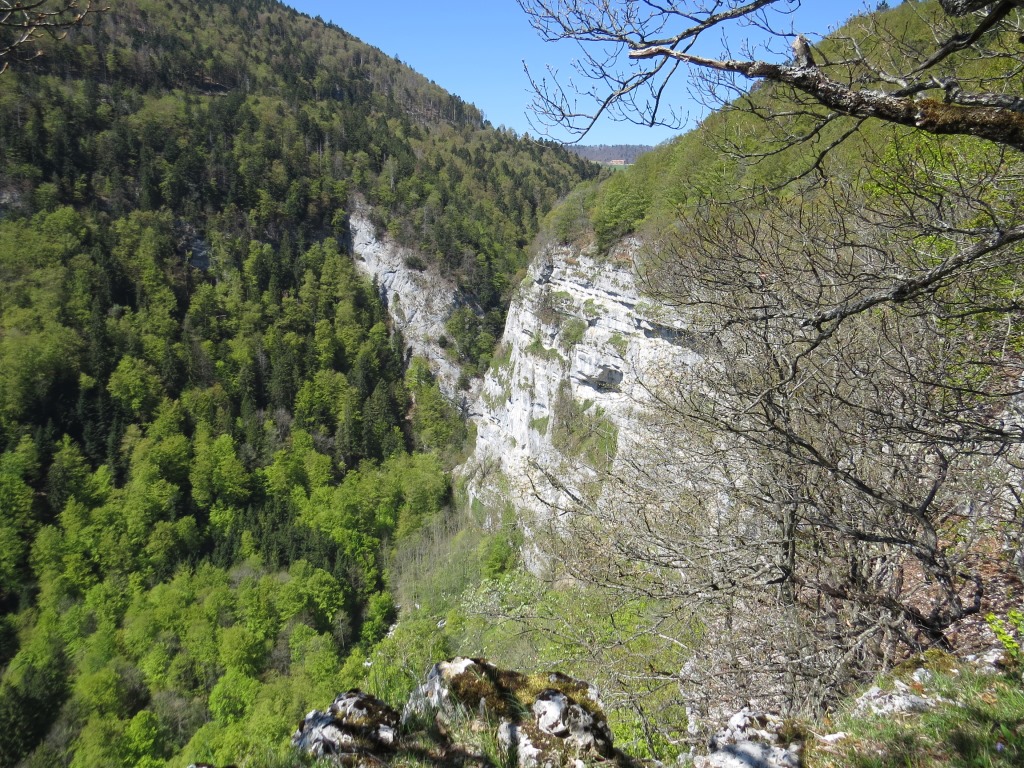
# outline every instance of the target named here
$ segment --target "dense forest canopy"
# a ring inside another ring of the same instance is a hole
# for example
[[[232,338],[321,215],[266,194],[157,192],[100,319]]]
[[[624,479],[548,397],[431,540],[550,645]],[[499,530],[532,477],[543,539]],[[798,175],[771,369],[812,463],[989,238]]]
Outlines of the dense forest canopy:
[[[294,719],[363,676],[362,655],[383,637],[396,612],[385,571],[394,547],[443,514],[451,496],[446,472],[466,433],[459,413],[442,397],[423,362],[407,360],[402,338],[390,333],[376,287],[355,270],[349,250],[347,211],[366,203],[381,231],[418,250],[420,266],[452,275],[476,309],[458,320],[467,370],[486,364],[537,221],[558,198],[597,168],[557,147],[488,127],[478,110],[341,30],[269,1],[117,1],[58,41],[39,40],[44,55],[14,62],[0,81],[0,277],[0,613],[0,765],[152,765],[201,759],[227,763],[281,748]]]

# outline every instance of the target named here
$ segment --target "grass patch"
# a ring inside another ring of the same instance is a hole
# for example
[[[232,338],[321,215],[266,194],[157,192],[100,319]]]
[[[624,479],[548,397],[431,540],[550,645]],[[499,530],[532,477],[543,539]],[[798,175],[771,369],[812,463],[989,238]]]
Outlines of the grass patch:
[[[943,765],[958,768],[992,768],[1024,765],[1024,688],[1018,671],[1015,675],[986,675],[965,669],[959,674],[933,670],[933,677],[923,693],[930,697],[937,695],[946,700],[929,712],[913,715],[879,716],[846,714],[834,723],[833,730],[846,731],[850,737],[829,749],[810,741],[806,763],[809,768],[826,768],[852,766],[856,768],[936,768]]]
[[[512,348],[510,344],[502,343],[496,349],[491,357],[490,366],[491,370],[497,373],[506,371],[510,366],[512,354]]]
[[[619,355],[624,357],[628,348],[629,342],[619,333],[614,333],[608,340],[608,344],[614,348],[618,353]]]
[[[531,342],[525,349],[528,353],[545,360],[556,360],[564,363],[564,359],[557,349],[544,347],[539,334],[535,334]]]
[[[577,344],[581,342],[588,327],[587,321],[577,318],[572,318],[566,322],[561,332],[560,338],[560,342],[563,348],[567,351]]]

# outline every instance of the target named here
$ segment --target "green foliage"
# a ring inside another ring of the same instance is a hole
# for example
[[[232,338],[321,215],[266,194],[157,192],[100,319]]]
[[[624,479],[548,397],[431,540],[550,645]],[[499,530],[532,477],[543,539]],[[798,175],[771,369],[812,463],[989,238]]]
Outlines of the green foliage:
[[[579,318],[572,318],[564,324],[560,334],[560,343],[564,349],[569,350],[574,346],[581,342],[588,327],[588,323],[584,320]]]
[[[545,347],[539,333],[536,333],[529,344],[525,349],[525,351],[543,360],[560,361],[564,362],[564,359],[558,351],[553,348]]]
[[[65,595],[114,566],[165,579],[182,559],[212,554],[225,565],[257,541],[268,560],[281,561],[323,546],[290,523],[290,479],[298,475],[306,493],[369,458],[382,460],[412,446],[402,431],[408,397],[399,384],[401,359],[377,324],[384,316],[372,286],[358,278],[342,248],[351,193],[369,198],[381,226],[418,251],[417,263],[451,273],[486,312],[460,348],[470,372],[486,367],[513,279],[526,262],[526,244],[546,209],[592,168],[558,146],[488,129],[478,111],[345,33],[267,1],[243,7],[218,1],[202,7],[203,25],[189,3],[124,2],[102,15],[86,33],[11,73],[0,96],[0,168],[12,198],[0,227],[0,272],[7,290],[0,300],[0,437],[7,448],[26,434],[39,434],[40,445],[66,433],[90,469],[105,465],[119,489],[131,469],[135,487],[105,504],[73,494],[61,463],[48,479],[55,493],[44,498],[55,515],[72,497],[81,504],[67,518],[84,537],[46,530],[48,587]],[[17,517],[0,525],[0,600],[32,600],[27,563],[36,524]],[[429,387],[420,393],[413,418],[416,447],[454,453],[464,434],[458,414]],[[163,401],[180,404],[187,418],[175,435],[149,446],[150,459],[132,468],[123,441],[129,421],[144,425]],[[259,485],[269,458],[287,448],[293,419],[316,447],[297,446],[290,473],[272,472],[270,499]],[[124,536],[100,532],[117,521],[131,524]],[[138,50],[137,29],[147,29],[146,52]],[[81,565],[82,576],[69,577],[63,563]]]
[[[1002,645],[1012,665],[1021,666],[1024,661],[1024,652],[1021,648],[1021,642],[1024,642],[1024,613],[1016,610],[1009,610],[1004,620],[991,613],[986,616],[986,622]]]
[[[504,668],[530,670],[557,669],[598,685],[617,744],[629,754],[674,761],[686,736],[686,704],[676,687],[651,670],[678,668],[690,654],[687,648],[658,635],[667,628],[665,607],[656,600],[621,596],[593,588],[573,586],[551,589],[532,576],[513,569],[463,592],[456,610],[449,611],[445,628],[451,645],[463,655],[483,655]],[[672,627],[689,642],[699,639],[690,628]]]
[[[389,593],[381,591],[371,595],[367,603],[360,640],[363,647],[369,649],[378,643],[386,634],[390,625],[394,620],[396,611],[392,597]]]
[[[371,647],[395,618],[384,574],[390,551],[441,514],[450,497],[445,467],[464,440],[462,418],[428,377],[404,379],[402,346],[390,338],[375,287],[358,275],[343,244],[349,192],[395,197],[382,215],[413,246],[442,237],[445,247],[423,252],[430,266],[471,249],[482,257],[444,265],[491,309],[501,306],[507,275],[521,267],[539,199],[552,201],[577,178],[575,161],[558,149],[480,130],[472,110],[374,54],[375,63],[409,81],[433,109],[443,102],[455,123],[420,124],[360,73],[354,49],[368,50],[336,30],[319,30],[353,46],[336,93],[315,106],[268,64],[253,78],[242,58],[213,44],[246,87],[216,96],[196,94],[189,70],[154,68],[135,57],[122,25],[107,27],[106,17],[96,29],[109,52],[102,79],[75,44],[14,74],[0,95],[0,132],[31,116],[34,125],[0,146],[4,187],[18,190],[0,225],[0,506],[0,599],[5,665],[0,686],[0,762],[45,764],[58,752],[73,765],[155,765],[187,755],[228,764],[284,746],[293,719],[333,697],[341,665],[357,641]],[[418,186],[441,173],[445,157],[471,144],[487,163],[505,161],[535,180],[533,190],[509,187],[500,207],[488,174],[448,177],[437,193],[459,197],[439,204],[429,221],[407,225]],[[173,20],[193,12],[187,3],[145,11],[157,58],[177,62],[180,31],[200,28]],[[473,322],[467,348],[475,367],[487,364],[501,312]],[[232,37],[242,22],[264,32],[246,6],[233,21],[225,3],[212,4],[224,23],[203,32]],[[313,23],[268,4],[285,37]],[[129,2],[114,10],[130,25],[143,24],[139,5]],[[46,71],[64,55],[83,78]],[[395,171],[395,190],[380,186],[380,174]]]
[[[421,450],[436,451],[442,455],[451,458],[461,450],[466,441],[466,426],[457,408],[442,393],[430,370],[427,360],[418,356],[411,359],[405,378],[405,384],[412,401],[411,423],[413,427],[416,447]]]
[[[593,206],[597,188],[597,183],[587,182],[577,186],[544,220],[542,230],[547,233],[559,243],[568,244],[583,238],[589,229],[590,223],[588,214]]]
[[[606,249],[616,240],[623,235],[633,231],[644,218],[651,203],[653,190],[644,171],[643,158],[630,172],[614,174],[601,185],[596,195],[591,219],[599,248]]]
[[[0,761],[5,765],[13,765],[30,753],[46,733],[49,720],[56,715],[60,705],[53,697],[63,697],[67,692],[67,660],[52,616],[45,616],[22,641],[22,645],[6,669],[0,688]]]
[[[615,333],[609,338],[608,343],[610,345],[617,351],[620,356],[624,356],[628,347],[628,342],[620,333]]]
[[[513,570],[519,564],[520,554],[523,544],[522,532],[512,519],[507,519],[498,532],[486,539],[481,546],[480,557],[482,568],[482,576],[486,579],[494,579]]]
[[[220,678],[210,693],[209,700],[210,713],[216,722],[225,724],[235,722],[242,719],[252,706],[260,685],[259,681],[234,668],[229,668],[227,672]]]
[[[164,765],[164,760],[170,756],[170,741],[166,728],[155,713],[148,710],[141,710],[133,716],[124,729],[121,748],[124,764],[136,766],[140,768],[157,768]]]
[[[595,407],[591,401],[580,403],[573,398],[569,386],[565,385],[559,389],[552,410],[553,423],[552,430],[552,444],[566,456],[583,458],[592,468],[603,469],[609,466],[617,451],[618,429],[600,407]]]
[[[496,330],[488,326],[485,318],[481,318],[468,307],[463,306],[454,310],[445,323],[447,338],[454,343],[457,358],[462,365],[464,373],[475,376],[485,371],[490,363],[491,354],[496,344]]]

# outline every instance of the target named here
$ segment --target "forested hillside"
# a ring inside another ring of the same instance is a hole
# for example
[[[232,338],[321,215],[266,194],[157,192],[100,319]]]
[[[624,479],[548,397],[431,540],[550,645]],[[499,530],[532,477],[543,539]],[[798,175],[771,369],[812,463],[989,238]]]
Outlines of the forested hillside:
[[[692,67],[706,101],[723,107],[691,131],[612,175],[558,146],[491,129],[476,109],[342,31],[268,0],[117,0],[59,40],[41,39],[42,55],[19,49],[0,84],[0,766],[182,766],[194,761],[280,768],[302,762],[287,744],[297,718],[357,685],[398,707],[435,661],[456,654],[488,656],[509,669],[559,670],[599,683],[615,743],[636,756],[675,763],[749,700],[791,718],[812,717],[901,660],[924,660],[955,689],[948,656],[1002,644],[1010,664],[1021,664],[1024,323],[1024,119],[1019,70],[1023,5],[1017,0],[912,0],[856,18],[822,42],[780,32],[770,63],[733,37],[737,15],[790,27],[786,0],[622,4],[573,0],[519,0],[542,36],[611,45],[587,59],[599,109],[650,123],[672,110],[668,79]],[[437,340],[469,375],[491,369],[475,408],[496,451],[450,476],[472,431],[390,324],[376,284],[354,268],[349,213],[359,207],[388,239],[409,247],[405,268],[450,277],[465,298]],[[1024,749],[1019,670],[957,716],[971,728],[925,735],[929,764],[898,734],[863,765],[1015,764]],[[586,110],[546,79],[537,98],[544,119],[585,130]],[[721,33],[740,59],[702,59],[690,43]],[[860,761],[861,741],[799,759]],[[817,728],[786,719],[783,732],[810,745]],[[443,723],[426,716],[431,735],[452,747]],[[499,476],[503,458],[516,452],[518,477]],[[482,762],[508,759],[494,743],[480,748]],[[512,337],[495,349],[510,304]],[[467,720],[481,744],[493,730]],[[0,52],[13,33],[0,24]],[[426,751],[408,759],[437,766]]]
[[[0,764],[99,766],[271,759],[300,715],[361,678],[363,653],[383,637],[396,612],[385,569],[392,550],[449,505],[448,467],[463,442],[464,425],[420,363],[407,368],[403,340],[390,334],[375,286],[355,272],[349,250],[346,212],[355,200],[367,200],[380,227],[421,254],[420,267],[452,275],[479,312],[461,319],[473,365],[486,364],[494,338],[539,217],[595,167],[556,147],[490,129],[477,110],[340,30],[268,0],[119,2],[30,61],[17,60],[0,78],[0,503]]]

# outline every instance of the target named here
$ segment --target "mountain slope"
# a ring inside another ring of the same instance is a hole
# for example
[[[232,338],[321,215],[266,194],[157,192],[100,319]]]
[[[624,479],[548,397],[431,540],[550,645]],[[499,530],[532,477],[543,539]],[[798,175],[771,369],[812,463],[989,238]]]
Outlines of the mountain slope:
[[[389,57],[336,29],[270,1],[247,3],[123,3],[30,63],[22,63],[5,84],[1,137],[4,198],[8,206],[30,211],[34,183],[56,183],[55,202],[84,201],[117,215],[126,210],[166,207],[198,218],[210,210],[237,209],[254,235],[278,244],[286,231],[293,245],[341,225],[349,191],[360,190],[374,203],[380,226],[389,228],[473,292],[484,310],[503,306],[509,276],[524,264],[523,247],[536,226],[538,210],[544,210],[593,167],[554,146],[484,129],[481,113]]]
[[[272,2],[122,2],[31,62],[18,62],[0,81],[0,461],[0,664],[0,764],[69,765],[228,763],[285,752],[292,723],[318,702],[361,679],[363,654],[384,636],[396,612],[386,576],[390,553],[429,521],[444,517],[451,498],[446,468],[461,445],[465,427],[427,368],[391,330],[380,288],[353,263],[352,241],[386,240],[404,246],[405,267],[427,277],[442,274],[469,310],[450,323],[450,366],[486,366],[525,247],[549,205],[595,169],[559,148],[489,129],[475,109],[349,35]]]

